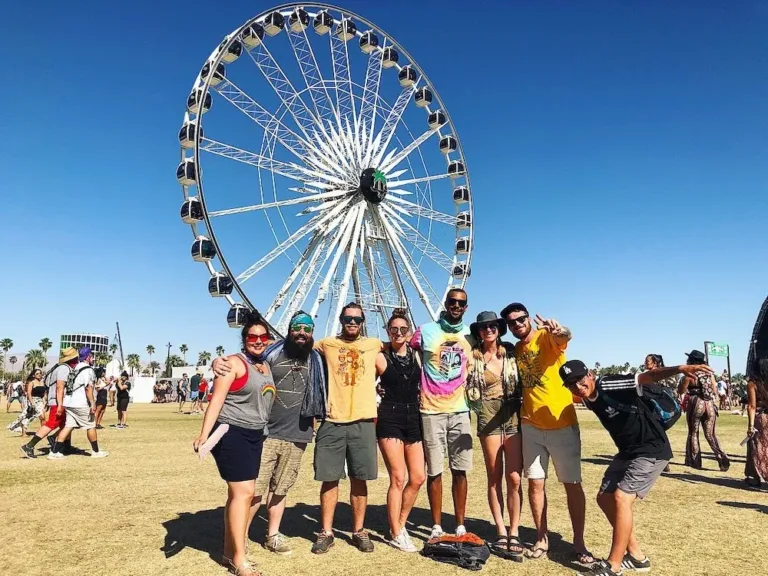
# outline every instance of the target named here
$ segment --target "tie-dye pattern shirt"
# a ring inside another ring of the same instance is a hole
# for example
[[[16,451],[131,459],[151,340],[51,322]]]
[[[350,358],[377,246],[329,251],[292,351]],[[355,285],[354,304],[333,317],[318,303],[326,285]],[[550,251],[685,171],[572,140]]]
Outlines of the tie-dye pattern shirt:
[[[411,341],[411,347],[422,352],[423,364],[421,379],[421,412],[426,414],[457,413],[469,411],[465,395],[468,359],[471,355],[471,346],[467,339],[470,332],[467,326],[457,333],[446,333],[437,321],[418,328]]]

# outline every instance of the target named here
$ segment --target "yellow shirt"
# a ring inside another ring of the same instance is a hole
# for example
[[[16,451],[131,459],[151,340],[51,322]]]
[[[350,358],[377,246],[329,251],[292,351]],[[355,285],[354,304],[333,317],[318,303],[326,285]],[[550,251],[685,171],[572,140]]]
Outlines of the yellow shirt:
[[[377,355],[383,348],[382,342],[374,338],[361,338],[351,342],[335,337],[329,337],[316,342],[314,347],[323,355],[328,367],[328,422],[345,423],[377,418],[376,392],[376,374],[375,363]]]
[[[522,411],[522,422],[540,429],[553,430],[577,424],[578,422],[571,392],[564,386],[558,370],[566,361],[565,351],[567,343],[559,344],[549,332],[542,329],[537,331],[532,340],[527,344],[521,341],[516,344],[515,353],[521,378],[523,402]]]

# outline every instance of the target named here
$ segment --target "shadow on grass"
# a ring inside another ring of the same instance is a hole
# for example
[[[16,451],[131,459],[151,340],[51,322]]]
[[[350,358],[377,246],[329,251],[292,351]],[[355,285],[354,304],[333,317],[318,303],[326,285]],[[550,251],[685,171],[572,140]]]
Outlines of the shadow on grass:
[[[193,513],[185,512],[179,513],[177,517],[163,523],[166,533],[164,545],[160,550],[164,553],[166,558],[174,556],[187,547],[207,553],[213,560],[218,562],[222,552],[224,522],[224,506],[215,509],[203,510]]]
[[[762,504],[744,502],[726,501],[718,501],[717,503],[720,505],[736,508],[754,510],[760,512],[764,514],[768,514],[768,505]]]
[[[743,480],[725,477],[711,477],[693,473],[686,473],[682,474],[669,472],[663,474],[664,477],[674,479],[693,484],[702,483],[718,486],[737,489],[746,489],[747,487]]]

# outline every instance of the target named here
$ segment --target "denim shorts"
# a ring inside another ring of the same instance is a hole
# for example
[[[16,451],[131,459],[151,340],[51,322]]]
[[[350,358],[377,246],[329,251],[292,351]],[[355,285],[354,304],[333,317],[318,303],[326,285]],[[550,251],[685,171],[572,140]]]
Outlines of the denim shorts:
[[[410,404],[389,402],[385,400],[379,405],[376,427],[376,435],[377,439],[390,438],[400,440],[406,443],[422,442],[421,416],[418,403]]]

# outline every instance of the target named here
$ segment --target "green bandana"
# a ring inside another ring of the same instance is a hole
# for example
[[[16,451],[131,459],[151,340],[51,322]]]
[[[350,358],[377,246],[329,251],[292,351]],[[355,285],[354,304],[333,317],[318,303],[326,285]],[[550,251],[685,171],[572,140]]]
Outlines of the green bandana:
[[[446,316],[446,312],[443,312],[438,320],[438,324],[440,325],[442,330],[446,333],[458,333],[464,329],[464,325],[463,320],[456,324],[450,324]]]

